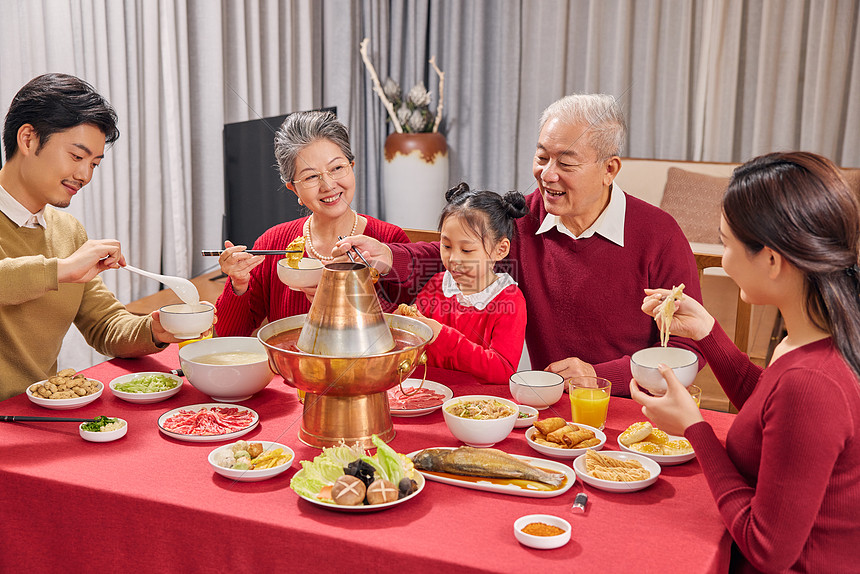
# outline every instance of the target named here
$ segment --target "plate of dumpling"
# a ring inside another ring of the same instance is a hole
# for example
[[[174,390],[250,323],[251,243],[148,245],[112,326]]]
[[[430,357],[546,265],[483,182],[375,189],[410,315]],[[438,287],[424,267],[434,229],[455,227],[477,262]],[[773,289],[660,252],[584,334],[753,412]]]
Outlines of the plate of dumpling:
[[[525,434],[529,446],[541,454],[552,457],[573,459],[583,454],[589,449],[600,450],[606,442],[606,435],[598,429],[587,425],[570,423],[559,416],[535,421]]]
[[[585,454],[575,459],[572,466],[577,476],[584,482],[598,489],[615,492],[633,492],[643,489],[655,483],[662,469],[655,461],[635,453],[608,451],[599,452],[588,449]]]
[[[633,423],[623,432],[618,436],[618,444],[621,450],[642,455],[664,466],[683,464],[696,456],[691,444],[685,438],[671,435],[655,427],[649,421]]]

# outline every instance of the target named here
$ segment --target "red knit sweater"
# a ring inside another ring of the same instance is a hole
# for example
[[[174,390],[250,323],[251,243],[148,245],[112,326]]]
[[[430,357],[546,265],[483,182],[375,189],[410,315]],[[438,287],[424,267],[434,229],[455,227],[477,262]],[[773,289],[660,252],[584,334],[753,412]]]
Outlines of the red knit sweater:
[[[516,221],[517,229],[505,270],[511,274],[521,289],[527,303],[526,341],[533,369],[543,369],[551,363],[569,357],[577,357],[594,366],[598,376],[611,380],[614,394],[629,395],[630,355],[637,350],[659,344],[659,331],[653,319],[641,311],[645,288],[670,287],[685,283],[685,294],[702,301],[695,258],[681,229],[670,215],[645,202],[626,194],[624,248],[598,235],[576,240],[553,229],[539,235],[534,235],[546,214],[539,191],[526,197],[531,214]],[[438,244],[417,243],[406,246],[391,245],[395,263],[389,277],[404,284],[419,282],[434,258],[438,261]],[[672,337],[669,345],[687,348],[699,354],[696,344],[688,339]]]
[[[693,424],[685,433],[696,453],[724,521],[734,541],[732,571],[804,572],[851,573],[860,571],[860,384],[828,337],[785,354],[764,371],[753,364],[734,345],[718,324],[711,334],[698,343],[732,402],[741,408],[722,446],[707,422]]]
[[[419,294],[416,304],[423,314],[442,323],[443,327],[437,339],[428,348],[428,365],[466,372],[486,383],[506,384],[517,367],[522,351],[526,325],[526,306],[522,293],[516,285],[507,286],[482,310],[461,305],[455,297],[445,297],[442,288],[443,273],[439,273],[428,282]]]
[[[230,278],[216,304],[217,321],[215,329],[218,336],[250,336],[266,317],[271,322],[285,317],[307,313],[310,308],[310,303],[303,292],[292,290],[279,280],[277,273],[278,257],[267,256],[264,262],[252,270],[248,289],[241,297],[234,294]],[[280,224],[269,229],[258,238],[253,249],[268,250],[285,249],[290,242],[301,235],[306,217]],[[408,236],[398,227],[365,215],[367,225],[364,234],[385,242],[409,242]],[[397,307],[393,301],[399,298],[399,286],[382,284],[376,286],[383,310],[390,311]]]

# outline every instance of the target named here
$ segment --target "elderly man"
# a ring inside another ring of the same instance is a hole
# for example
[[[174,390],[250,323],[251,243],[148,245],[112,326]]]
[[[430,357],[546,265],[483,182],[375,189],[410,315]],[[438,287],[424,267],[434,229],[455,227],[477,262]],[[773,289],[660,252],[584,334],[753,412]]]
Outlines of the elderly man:
[[[526,341],[533,368],[556,372],[567,378],[580,375],[596,375],[611,380],[613,394],[629,395],[630,355],[639,349],[660,344],[659,331],[654,321],[640,310],[645,288],[686,285],[685,294],[701,300],[697,268],[687,240],[672,216],[622,191],[613,181],[621,168],[620,156],[627,130],[618,105],[610,95],[570,95],[551,104],[541,115],[539,136],[532,168],[538,188],[526,198],[531,215],[517,221],[517,233],[509,256],[518,283],[526,299],[528,314]],[[392,244],[385,246],[361,236],[341,241],[335,254],[354,244],[374,260],[387,281],[400,281],[409,292],[426,280],[425,262],[438,256],[438,244]],[[699,354],[695,343],[687,339],[671,338],[669,345],[688,348]]]
[[[107,289],[97,275],[104,270],[126,264],[118,240],[88,240],[84,229],[74,217],[55,208],[67,207],[72,199],[91,179],[95,169],[103,159],[106,144],[119,138],[114,109],[89,84],[75,77],[62,74],[46,74],[29,81],[14,98],[5,120],[3,139],[7,162],[0,170],[0,308],[0,341],[4,342],[0,362],[0,401],[23,391],[31,384],[57,372],[57,358],[64,337],[73,321],[90,344],[103,354],[131,357],[155,352],[178,340],[163,329],[156,313],[146,317],[133,316]]]

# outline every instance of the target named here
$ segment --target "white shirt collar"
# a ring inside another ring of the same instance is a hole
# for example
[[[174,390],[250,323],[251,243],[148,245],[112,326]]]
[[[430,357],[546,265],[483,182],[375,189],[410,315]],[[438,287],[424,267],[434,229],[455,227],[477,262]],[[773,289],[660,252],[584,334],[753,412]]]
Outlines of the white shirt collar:
[[[0,185],[0,210],[12,221],[20,227],[35,228],[39,226],[46,229],[46,222],[44,216],[44,207],[34,215],[13,197]]]
[[[510,275],[506,273],[499,273],[496,280],[482,291],[477,293],[467,295],[463,294],[450,272],[446,270],[443,277],[442,284],[443,295],[450,298],[456,296],[458,302],[465,307],[473,307],[479,310],[483,310],[493,299],[507,287],[516,283]]]
[[[537,231],[536,235],[544,233],[554,228],[560,232],[574,239],[583,239],[598,234],[622,247],[624,246],[624,227],[626,208],[626,197],[622,189],[613,183],[611,190],[609,203],[593,224],[578,236],[565,227],[558,215],[547,214]]]

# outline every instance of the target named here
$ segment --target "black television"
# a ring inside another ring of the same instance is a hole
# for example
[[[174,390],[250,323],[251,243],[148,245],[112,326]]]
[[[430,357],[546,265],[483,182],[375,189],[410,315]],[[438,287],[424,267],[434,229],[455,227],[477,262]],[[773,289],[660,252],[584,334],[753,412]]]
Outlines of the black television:
[[[250,248],[254,242],[264,231],[277,224],[300,217],[302,212],[295,196],[281,181],[274,154],[274,135],[288,114],[278,116],[225,124],[223,134],[225,181],[225,213],[223,221],[223,239],[228,239],[234,243],[246,245]],[[336,113],[336,107],[328,107],[321,110]]]

